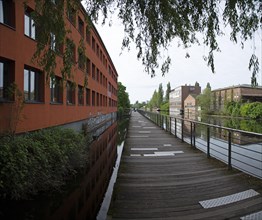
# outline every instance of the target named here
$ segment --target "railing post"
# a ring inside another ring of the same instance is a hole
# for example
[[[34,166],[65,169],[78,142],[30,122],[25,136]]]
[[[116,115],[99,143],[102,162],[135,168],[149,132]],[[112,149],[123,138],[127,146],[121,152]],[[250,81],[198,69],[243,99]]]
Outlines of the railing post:
[[[231,158],[232,149],[231,140],[231,131],[229,131],[228,136],[228,169],[231,170],[232,169]]]
[[[207,130],[207,157],[210,158],[210,128],[208,125]]]
[[[184,120],[181,119],[181,141],[184,142]]]
[[[175,117],[175,132],[174,136],[177,137],[177,119]]]
[[[193,146],[196,147],[196,134],[195,125],[196,125],[194,122],[193,127]]]
[[[165,130],[168,131],[168,118],[166,114],[165,117]]]
[[[169,131],[171,135],[172,133],[172,119],[169,115]]]
[[[193,143],[193,131],[192,127],[193,127],[191,120],[190,122],[190,143],[192,147]]]

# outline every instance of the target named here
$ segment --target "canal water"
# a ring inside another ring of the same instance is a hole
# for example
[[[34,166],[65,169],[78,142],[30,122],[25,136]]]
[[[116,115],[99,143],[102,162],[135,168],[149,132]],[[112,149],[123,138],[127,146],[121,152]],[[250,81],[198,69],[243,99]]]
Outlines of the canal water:
[[[85,172],[78,176],[67,185],[62,193],[51,193],[51,195],[45,196],[24,201],[0,201],[0,219],[9,220],[88,220],[97,219],[101,220],[106,219],[106,215],[110,204],[114,183],[116,179],[118,169],[128,123],[128,119],[112,123],[102,134],[96,137],[96,140],[91,143],[89,154],[89,165]]]

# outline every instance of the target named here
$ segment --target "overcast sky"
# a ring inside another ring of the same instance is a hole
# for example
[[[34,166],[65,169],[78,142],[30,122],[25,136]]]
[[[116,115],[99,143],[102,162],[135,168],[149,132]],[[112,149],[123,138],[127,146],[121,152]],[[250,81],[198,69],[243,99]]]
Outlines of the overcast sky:
[[[119,21],[115,20],[110,28],[108,23],[103,26],[99,23],[95,25],[109,53],[118,73],[118,79],[127,89],[131,103],[133,103],[138,100],[140,102],[150,100],[153,94],[154,90],[157,90],[160,83],[162,83],[164,91],[166,90],[166,85],[169,81],[171,85],[171,90],[181,85],[189,84],[194,85],[196,81],[199,83],[203,90],[208,82],[210,83],[212,89],[222,88],[234,85],[245,84],[250,84],[251,80],[251,73],[248,69],[249,60],[253,52],[254,41],[247,42],[244,49],[241,49],[240,45],[236,45],[229,41],[229,33],[226,33],[226,36],[219,40],[221,52],[215,55],[215,64],[216,72],[214,75],[203,59],[203,56],[208,56],[208,49],[203,46],[194,46],[188,49],[178,48],[175,39],[174,42],[169,49],[168,54],[172,58],[172,63],[169,72],[163,78],[160,70],[156,71],[156,77],[151,78],[151,76],[144,72],[144,68],[139,60],[136,58],[137,52],[134,45],[132,46],[130,51],[125,50],[121,52],[121,45],[124,34],[123,29]],[[260,63],[262,62],[261,56],[262,52],[261,43],[261,32],[255,36],[256,55],[259,57]],[[262,82],[261,75],[261,69],[257,80],[260,86]],[[190,54],[190,58],[184,58],[187,52]]]

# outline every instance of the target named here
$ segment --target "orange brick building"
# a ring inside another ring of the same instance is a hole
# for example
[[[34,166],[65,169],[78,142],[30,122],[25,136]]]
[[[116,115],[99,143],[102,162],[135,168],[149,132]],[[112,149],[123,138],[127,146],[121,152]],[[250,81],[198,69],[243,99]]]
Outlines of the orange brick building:
[[[69,15],[65,6],[64,16],[66,27],[71,32],[68,34],[75,44],[74,59],[75,63],[72,69],[73,80],[69,79],[65,82],[62,82],[61,68],[63,64],[63,53],[56,57],[56,66],[54,83],[45,81],[46,76],[38,65],[32,62],[32,57],[36,49],[36,38],[38,30],[34,27],[34,21],[31,13],[34,11],[35,4],[33,0],[26,1],[26,8],[23,1],[6,1],[0,0],[0,132],[4,132],[15,128],[16,133],[26,132],[54,126],[63,125],[80,128],[83,123],[94,124],[109,120],[116,117],[117,105],[117,82],[118,74],[102,40],[94,26],[88,27],[85,17],[87,14],[82,6],[76,13]],[[7,95],[7,91],[12,83],[16,84],[19,90],[23,93],[24,103],[21,114],[18,114],[19,109],[16,105],[16,101]],[[84,65],[78,62],[79,56],[77,49],[82,38],[86,51],[87,60]],[[84,88],[84,83],[85,75],[87,75],[88,85]],[[71,87],[72,83],[77,86]]]

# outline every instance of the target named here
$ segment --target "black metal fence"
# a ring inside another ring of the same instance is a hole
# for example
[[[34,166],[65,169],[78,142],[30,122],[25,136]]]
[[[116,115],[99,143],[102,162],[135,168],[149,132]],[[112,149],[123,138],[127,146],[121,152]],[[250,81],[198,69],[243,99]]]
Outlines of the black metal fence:
[[[139,113],[149,119],[157,125],[168,132],[181,139],[182,142],[187,142],[192,146],[206,153],[208,158],[213,157],[227,164],[229,169],[233,167],[244,172],[262,179],[262,134],[258,133],[244,131],[215,125],[177,117],[172,117],[156,113],[139,110]]]

